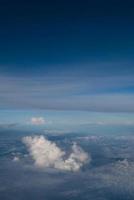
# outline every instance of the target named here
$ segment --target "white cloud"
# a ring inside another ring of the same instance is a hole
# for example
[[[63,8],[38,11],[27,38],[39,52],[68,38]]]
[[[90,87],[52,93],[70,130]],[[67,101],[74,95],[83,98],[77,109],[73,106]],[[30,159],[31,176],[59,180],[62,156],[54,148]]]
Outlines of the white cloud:
[[[13,159],[14,162],[18,162],[20,160],[19,157],[15,156]]]
[[[46,122],[44,118],[42,117],[33,117],[30,119],[30,123],[34,125],[44,125]]]
[[[30,137],[32,136],[27,136],[23,138],[23,142],[27,147],[30,154],[30,155],[34,161],[36,166],[42,168],[48,167],[52,167],[58,169],[72,171],[78,171],[83,165],[91,160],[90,156],[85,152],[84,152],[82,148],[80,147],[75,143],[72,146],[72,151],[70,155],[65,159],[66,154],[64,150],[63,152],[55,143],[48,140],[43,136],[38,136]]]

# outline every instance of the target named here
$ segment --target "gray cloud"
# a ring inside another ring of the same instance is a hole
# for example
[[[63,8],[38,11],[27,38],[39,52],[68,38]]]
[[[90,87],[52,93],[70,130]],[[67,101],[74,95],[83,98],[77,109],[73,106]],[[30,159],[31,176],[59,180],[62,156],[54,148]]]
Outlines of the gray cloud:
[[[20,124],[16,123],[7,123],[9,124],[5,123],[0,123],[0,128],[3,129],[8,129],[15,128]]]
[[[103,77],[86,77],[84,78],[72,76],[73,77],[66,77],[49,77],[45,78],[32,77],[32,79],[29,77],[24,78],[20,77],[0,77],[0,100],[1,98],[0,107],[3,108],[21,108],[46,109],[69,110],[82,110],[112,112],[134,112],[134,93],[119,93],[120,89],[123,91],[124,88],[130,87],[134,87],[134,80],[133,76],[125,76]]]

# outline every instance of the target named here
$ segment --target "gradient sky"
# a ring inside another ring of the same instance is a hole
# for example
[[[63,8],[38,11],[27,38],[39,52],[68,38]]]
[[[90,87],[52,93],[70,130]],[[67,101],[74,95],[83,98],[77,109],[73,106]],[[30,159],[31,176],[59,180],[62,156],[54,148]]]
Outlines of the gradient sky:
[[[33,116],[47,116],[49,121],[59,120],[59,122],[78,123],[105,124],[109,120],[108,124],[111,124],[118,119],[120,125],[124,123],[133,125],[134,109],[134,34],[134,5],[133,1],[122,1],[116,0],[109,1],[101,0],[88,1],[90,0],[78,1],[71,0],[59,1],[18,1],[2,0],[0,3],[0,116],[1,124],[5,123],[23,123]],[[90,119],[93,115],[93,120]]]

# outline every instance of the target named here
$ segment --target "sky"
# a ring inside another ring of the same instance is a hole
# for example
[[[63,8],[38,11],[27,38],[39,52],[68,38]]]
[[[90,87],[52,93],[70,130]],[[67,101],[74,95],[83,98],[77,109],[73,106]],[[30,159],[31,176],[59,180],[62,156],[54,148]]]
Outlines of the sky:
[[[6,125],[25,124],[36,123],[33,125],[56,126],[61,127],[63,124],[70,128],[71,124],[95,124],[100,125],[109,124],[132,125],[134,114],[134,41],[133,37],[134,33],[134,10],[133,1],[128,0],[127,3],[123,0],[102,1],[98,0],[91,1],[87,0],[81,1],[70,0],[66,1],[57,0],[43,1],[19,1],[1,0],[0,3],[0,125]]]

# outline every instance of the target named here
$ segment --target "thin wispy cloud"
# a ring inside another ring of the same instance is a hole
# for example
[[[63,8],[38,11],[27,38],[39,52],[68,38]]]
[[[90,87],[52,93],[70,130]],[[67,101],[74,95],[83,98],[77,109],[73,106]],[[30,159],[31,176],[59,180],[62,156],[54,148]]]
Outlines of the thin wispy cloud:
[[[14,77],[6,76],[0,77],[0,97],[1,101],[0,104],[0,108],[34,109],[74,110],[86,110],[90,111],[107,112],[134,112],[134,94],[133,96],[134,80],[133,75],[104,76],[76,76],[72,75],[73,76],[55,76],[41,77],[37,77],[33,76],[32,79],[29,77]]]

